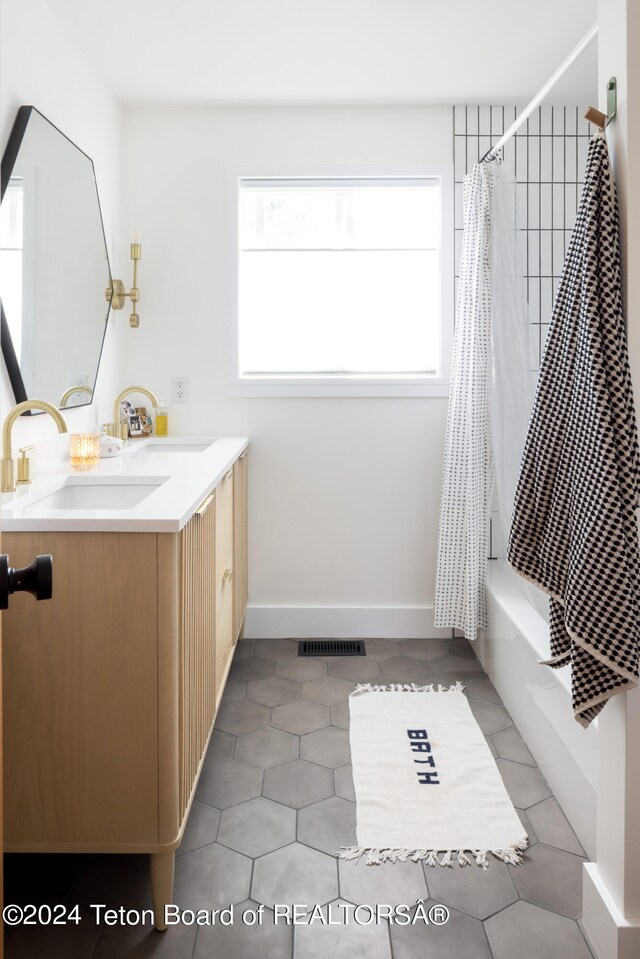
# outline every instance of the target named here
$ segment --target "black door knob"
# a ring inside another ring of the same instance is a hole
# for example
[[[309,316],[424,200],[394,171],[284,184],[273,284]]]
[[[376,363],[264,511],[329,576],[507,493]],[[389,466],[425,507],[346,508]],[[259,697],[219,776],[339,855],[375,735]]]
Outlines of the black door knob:
[[[53,561],[51,555],[39,555],[29,566],[17,569],[9,566],[9,556],[3,553],[0,557],[0,609],[7,609],[10,595],[15,592],[22,591],[30,592],[38,600],[46,600],[52,598],[52,575]]]

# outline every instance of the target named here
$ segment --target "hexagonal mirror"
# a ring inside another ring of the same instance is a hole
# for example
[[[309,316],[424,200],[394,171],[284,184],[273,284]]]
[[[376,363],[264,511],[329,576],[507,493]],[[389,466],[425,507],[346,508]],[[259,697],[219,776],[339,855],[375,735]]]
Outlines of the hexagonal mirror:
[[[111,275],[93,161],[33,106],[21,106],[2,159],[0,219],[0,296],[2,301],[1,332],[2,351],[16,401],[38,398],[64,409],[91,403],[100,361],[110,303],[104,292],[111,289]]]

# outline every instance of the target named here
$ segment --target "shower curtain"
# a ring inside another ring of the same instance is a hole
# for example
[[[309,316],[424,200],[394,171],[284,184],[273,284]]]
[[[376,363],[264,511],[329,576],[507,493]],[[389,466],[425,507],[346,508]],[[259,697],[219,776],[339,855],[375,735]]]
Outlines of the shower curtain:
[[[505,536],[510,526],[520,465],[535,393],[536,375],[529,362],[526,292],[523,286],[525,270],[516,242],[515,213],[515,177],[505,164],[479,164],[465,178],[464,226],[442,488],[435,606],[436,626],[461,628],[468,639],[475,639],[479,627],[486,625],[485,584],[493,483],[496,529],[499,523]]]
[[[491,328],[491,234],[492,170],[487,164],[476,164],[464,180],[464,227],[457,301],[449,403],[442,480],[435,602],[435,627],[454,627],[463,630],[468,639],[475,639],[479,627],[486,625],[485,577],[488,552],[488,527],[493,484],[493,461],[489,431],[488,386]]]

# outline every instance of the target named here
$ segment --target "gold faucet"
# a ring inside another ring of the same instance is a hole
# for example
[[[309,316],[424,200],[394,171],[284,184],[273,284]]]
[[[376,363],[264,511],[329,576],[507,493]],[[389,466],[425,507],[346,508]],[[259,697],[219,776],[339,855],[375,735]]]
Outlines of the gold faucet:
[[[127,439],[121,426],[121,419],[122,411],[120,405],[122,400],[130,393],[140,393],[146,396],[154,408],[157,408],[159,404],[156,396],[152,391],[140,386],[130,386],[122,391],[115,400],[114,407],[114,421],[113,426],[116,431],[114,435],[121,435],[123,439]],[[117,430],[121,430],[120,434]]]
[[[88,396],[92,398],[93,394],[93,390],[89,387],[81,384],[76,385],[71,387],[64,392],[61,397],[59,403],[59,408],[61,409],[66,408],[67,402],[74,393],[81,392],[88,394]]]
[[[48,413],[54,420],[58,428],[59,433],[68,432],[68,427],[64,418],[58,409],[48,402],[34,399],[21,402],[12,408],[5,418],[2,429],[1,491],[2,492],[11,492],[16,490],[14,478],[14,464],[11,437],[13,425],[18,417],[26,411],[34,409]]]

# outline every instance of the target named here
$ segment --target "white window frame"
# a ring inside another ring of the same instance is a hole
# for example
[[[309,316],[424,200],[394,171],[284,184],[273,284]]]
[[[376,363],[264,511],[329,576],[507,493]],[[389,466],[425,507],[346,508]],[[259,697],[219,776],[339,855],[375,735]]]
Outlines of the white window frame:
[[[448,396],[454,321],[454,273],[453,164],[427,164],[418,167],[404,168],[397,165],[355,166],[305,165],[248,165],[227,167],[228,275],[230,279],[228,298],[226,395],[232,397],[278,398],[287,397],[439,397]],[[424,178],[438,179],[440,183],[441,208],[440,263],[440,297],[441,315],[439,375],[369,375],[351,374],[329,375],[290,375],[284,374],[262,375],[239,375],[238,341],[239,299],[238,293],[239,271],[239,215],[240,181],[244,178],[305,179],[321,177],[368,177],[381,179]]]

